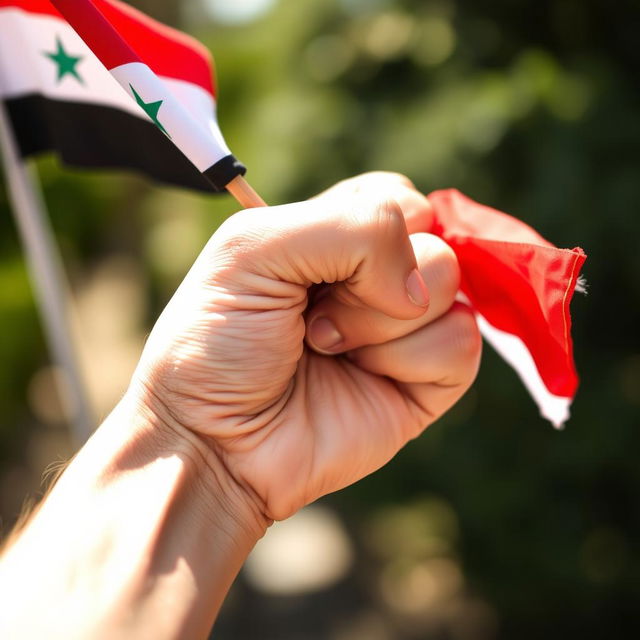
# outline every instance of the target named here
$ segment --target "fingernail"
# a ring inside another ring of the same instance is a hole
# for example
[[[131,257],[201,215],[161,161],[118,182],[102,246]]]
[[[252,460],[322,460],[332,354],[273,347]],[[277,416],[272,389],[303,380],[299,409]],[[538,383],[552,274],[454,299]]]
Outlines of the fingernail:
[[[406,285],[408,296],[414,304],[420,307],[427,307],[429,303],[429,293],[423,278],[418,269],[413,269],[407,280]]]
[[[319,351],[330,352],[336,351],[339,346],[343,341],[343,338],[331,320],[325,317],[317,317],[311,323],[308,329],[307,336],[308,341]]]

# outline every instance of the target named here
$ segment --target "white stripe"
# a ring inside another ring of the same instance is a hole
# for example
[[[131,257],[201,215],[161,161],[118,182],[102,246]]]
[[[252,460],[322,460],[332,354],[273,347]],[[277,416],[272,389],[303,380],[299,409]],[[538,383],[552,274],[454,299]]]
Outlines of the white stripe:
[[[68,24],[57,17],[30,13],[14,8],[0,10],[0,98],[15,98],[36,93],[54,99],[65,101],[83,102],[117,108],[141,118],[147,118],[144,113]],[[223,140],[216,121],[216,105],[211,94],[199,85],[177,79],[162,77],[162,81],[189,114],[208,129],[209,135],[229,153]],[[76,68],[83,82],[68,74],[58,81],[56,64],[45,55],[57,51],[56,38],[61,40],[66,53],[81,58]]]
[[[481,314],[474,310],[475,316],[480,330],[483,336],[487,341],[517,373],[537,405],[542,416],[551,422],[555,428],[562,429],[564,424],[569,418],[572,398],[552,394],[545,385],[530,353],[523,341],[517,336],[498,329],[492,326]],[[457,298],[466,304],[470,305],[468,298],[459,292]]]
[[[217,136],[212,135],[212,127],[218,128],[210,117],[204,122],[194,118],[176,98],[166,83],[153,74],[147,65],[140,63],[128,63],[111,69],[111,73],[118,81],[121,87],[127,88],[133,97],[132,87],[145,103],[162,101],[157,119],[168,133],[174,143],[201,172],[231,153],[221,135]]]
[[[102,104],[119,108],[137,115],[138,111],[137,105],[130,105],[130,99],[70,26],[58,18],[44,15],[30,14],[18,9],[5,9],[0,11],[0,97],[9,98],[38,93],[54,99]],[[83,84],[69,73],[58,81],[56,64],[45,55],[57,51],[56,38],[60,39],[69,55],[82,57],[76,68],[83,81]]]

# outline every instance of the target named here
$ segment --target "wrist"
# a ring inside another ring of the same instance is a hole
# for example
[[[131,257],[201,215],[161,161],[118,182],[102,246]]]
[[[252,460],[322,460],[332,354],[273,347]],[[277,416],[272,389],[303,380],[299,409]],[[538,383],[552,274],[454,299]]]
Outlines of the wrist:
[[[172,457],[179,459],[190,484],[194,506],[203,513],[216,518],[234,541],[234,545],[251,548],[264,534],[271,521],[265,517],[263,504],[253,490],[236,479],[226,465],[222,454],[218,449],[214,439],[195,433],[179,421],[163,398],[144,383],[134,382],[111,415],[102,427],[115,442],[126,444],[114,461],[115,468],[126,468],[133,464],[144,464],[143,459],[150,460]],[[124,425],[134,425],[128,434],[118,433]]]

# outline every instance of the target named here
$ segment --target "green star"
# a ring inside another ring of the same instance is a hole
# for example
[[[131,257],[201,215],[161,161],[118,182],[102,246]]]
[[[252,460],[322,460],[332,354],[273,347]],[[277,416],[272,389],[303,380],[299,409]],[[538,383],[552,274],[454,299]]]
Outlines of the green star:
[[[136,91],[130,83],[129,85],[138,105],[142,108],[152,121],[165,135],[171,139],[171,137],[158,119],[158,113],[163,101],[162,99],[154,102],[146,103]]]
[[[82,60],[82,56],[70,56],[65,50],[59,37],[56,37],[57,51],[54,53],[48,52],[44,52],[44,55],[53,61],[57,66],[57,81],[58,83],[68,74],[72,75],[76,80],[82,84],[84,83],[81,77],[76,69],[76,65]]]

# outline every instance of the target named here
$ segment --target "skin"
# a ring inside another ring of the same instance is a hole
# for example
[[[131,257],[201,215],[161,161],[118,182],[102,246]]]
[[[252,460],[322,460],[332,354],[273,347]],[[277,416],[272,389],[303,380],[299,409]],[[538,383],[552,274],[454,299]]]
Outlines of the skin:
[[[385,464],[401,447],[435,421],[462,396],[476,376],[482,344],[471,311],[455,301],[460,272],[452,249],[429,232],[432,217],[429,203],[402,175],[378,173],[347,180],[308,202],[238,212],[214,234],[155,325],[125,397],[78,454],[38,512],[5,553],[0,570],[0,589],[5,607],[0,616],[0,637],[187,638],[206,637],[229,587],[250,550],[272,521],[284,519],[319,497],[349,485]]]

